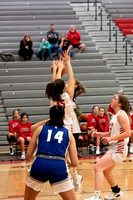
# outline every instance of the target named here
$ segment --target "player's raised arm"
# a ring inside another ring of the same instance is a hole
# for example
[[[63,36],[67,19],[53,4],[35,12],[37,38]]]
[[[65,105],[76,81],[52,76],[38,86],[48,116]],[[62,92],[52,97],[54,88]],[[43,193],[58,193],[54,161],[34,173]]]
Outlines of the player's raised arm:
[[[68,76],[67,91],[69,95],[71,100],[72,100],[74,94],[74,90],[75,82],[73,70],[70,62],[70,54],[69,56],[67,52],[64,52],[63,56],[64,54],[64,60],[66,64],[67,68]]]

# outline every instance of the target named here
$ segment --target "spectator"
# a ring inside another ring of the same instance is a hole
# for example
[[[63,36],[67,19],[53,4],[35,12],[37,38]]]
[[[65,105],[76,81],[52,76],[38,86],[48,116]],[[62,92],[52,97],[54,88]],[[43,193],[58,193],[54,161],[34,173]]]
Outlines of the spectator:
[[[28,114],[24,113],[22,113],[21,116],[21,120],[18,124],[16,128],[16,131],[18,135],[17,138],[17,142],[19,142],[21,147],[21,157],[20,159],[24,160],[26,159],[25,154],[25,143],[29,143],[32,137],[31,127],[31,123],[29,122],[28,121]]]
[[[115,114],[114,110],[111,106],[111,103],[110,102],[108,109],[108,113],[110,118],[113,117],[111,116]]]
[[[130,144],[130,148],[129,149],[130,153],[133,153],[133,114],[129,115],[131,116],[131,135]]]
[[[96,118],[98,115],[99,111],[99,107],[98,106],[94,106],[92,109],[92,113],[88,116],[87,123],[88,135],[91,136],[91,135],[97,128]],[[96,154],[97,154],[101,153],[99,151],[100,141],[100,137],[97,137],[96,140]]]
[[[50,31],[47,32],[47,40],[49,41],[52,53],[57,53],[58,46],[59,34],[59,33],[55,31],[55,27],[52,23],[50,26]]]
[[[76,31],[76,29],[74,25],[71,25],[70,28],[70,30],[68,34],[67,33],[67,38],[69,41],[71,45],[71,49],[74,48],[78,48],[79,49],[79,53],[81,53],[85,51],[86,45],[82,43],[80,43],[80,39],[81,39],[80,33]]]
[[[48,55],[49,57],[49,59],[52,60],[51,57],[51,51],[50,44],[46,39],[46,37],[42,38],[42,39],[40,43],[40,47],[39,52],[40,56],[43,61],[47,59]]]
[[[62,34],[60,40],[58,42],[58,47],[59,45],[58,51],[58,55],[59,59],[61,59],[64,51],[67,51],[69,54],[70,52],[70,55],[71,59],[74,55],[73,51],[70,49],[71,47],[70,43],[67,38],[66,35]]]
[[[97,129],[98,132],[108,132],[109,130],[109,122],[108,117],[106,113],[105,108],[101,107],[99,109],[99,113],[96,117]],[[98,147],[97,145],[96,154],[100,154],[100,143]]]
[[[11,121],[9,123],[9,132],[7,136],[7,139],[9,143],[10,147],[10,155],[14,155],[13,142],[16,141],[17,134],[15,129],[18,124],[20,121],[19,115],[19,111],[18,110],[14,110],[12,116],[13,116]]]
[[[20,47],[19,54],[25,61],[29,60],[27,61],[31,60],[32,54],[33,56],[32,41],[29,34],[26,34],[22,40],[20,42]]]

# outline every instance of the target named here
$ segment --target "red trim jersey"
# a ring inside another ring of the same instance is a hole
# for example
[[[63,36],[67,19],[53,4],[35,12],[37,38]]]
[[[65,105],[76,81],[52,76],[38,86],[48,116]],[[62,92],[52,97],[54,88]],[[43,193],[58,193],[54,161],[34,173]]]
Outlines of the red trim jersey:
[[[123,133],[123,131],[117,119],[118,114],[123,112],[127,115],[126,116],[129,124],[129,120],[128,116],[125,111],[121,110],[119,110],[115,116],[114,114],[110,122],[109,126],[109,130],[111,134],[110,137],[115,136],[116,136]],[[116,140],[109,142],[110,144],[115,143],[125,142],[123,143],[127,144],[129,141],[129,137],[121,140]]]
[[[32,137],[31,127],[31,123],[29,122],[28,122],[24,125],[20,122],[19,122],[16,128],[16,131],[18,134],[17,140],[20,136],[23,137],[26,141],[27,139],[27,137]]]
[[[89,127],[92,127],[96,129],[97,128],[96,119],[96,118],[93,114],[92,112],[89,116],[88,114],[87,123],[87,127],[89,130]]]
[[[9,132],[11,133],[15,133],[16,132],[15,129],[18,124],[21,120],[22,119],[17,119],[19,120],[11,120],[9,123]]]
[[[131,130],[133,130],[133,113],[131,116]]]
[[[96,118],[97,127],[97,131],[100,132],[108,132],[109,130],[109,122],[108,117],[109,116],[105,115],[102,117],[100,117],[99,114]]]

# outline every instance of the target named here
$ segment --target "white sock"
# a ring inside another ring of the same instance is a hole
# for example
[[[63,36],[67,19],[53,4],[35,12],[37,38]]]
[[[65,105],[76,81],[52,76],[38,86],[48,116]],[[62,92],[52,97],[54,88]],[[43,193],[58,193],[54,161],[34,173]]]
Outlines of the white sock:
[[[100,150],[100,147],[98,146],[97,145],[96,150]]]
[[[133,143],[131,143],[130,146],[133,147]]]
[[[24,152],[23,150],[22,155],[25,155],[25,151]]]
[[[100,196],[101,191],[99,191],[95,190],[94,193],[97,197],[101,197]]]

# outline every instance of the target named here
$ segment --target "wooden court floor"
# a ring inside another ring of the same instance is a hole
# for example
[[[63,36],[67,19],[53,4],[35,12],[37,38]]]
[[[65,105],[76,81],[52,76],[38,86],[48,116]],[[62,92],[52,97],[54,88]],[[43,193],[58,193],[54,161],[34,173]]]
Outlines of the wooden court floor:
[[[0,200],[8,200],[6,199],[15,200],[21,200],[23,199],[25,183],[26,177],[31,163],[26,161],[12,161],[8,162],[0,162]],[[99,159],[98,155],[97,157],[88,157],[80,159],[79,162],[78,170],[79,174],[83,175],[83,179],[81,188],[79,190],[76,194],[77,194],[77,200],[82,200],[89,197],[93,194],[94,180],[94,170],[93,172],[94,163]],[[132,200],[133,198],[133,155],[128,155],[127,160],[121,164],[119,164],[115,167],[114,172],[115,175],[119,185],[122,189],[124,193],[123,197],[122,197],[118,199],[125,200]],[[56,196],[52,194],[52,191],[50,186],[49,183],[45,183],[47,184],[44,184],[44,191],[39,194],[37,198],[37,200],[59,200],[61,199],[57,194]],[[104,199],[104,196],[107,195],[110,190],[108,184],[105,179],[104,182],[101,194],[101,199]]]

